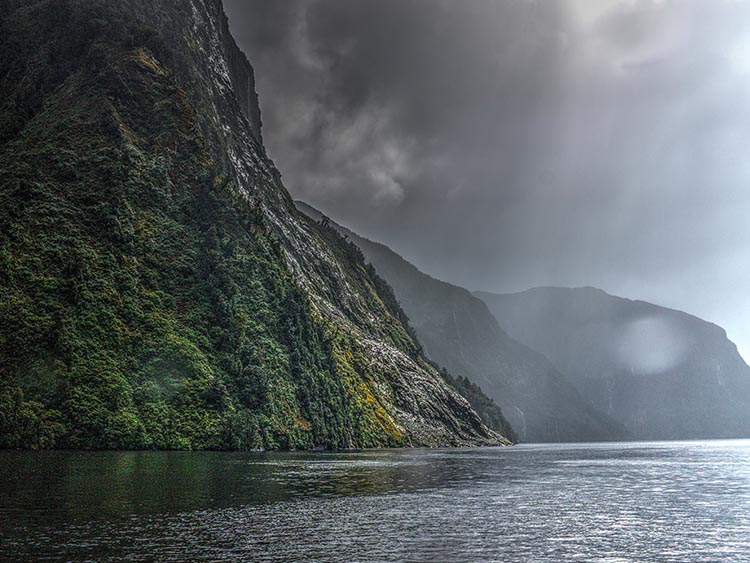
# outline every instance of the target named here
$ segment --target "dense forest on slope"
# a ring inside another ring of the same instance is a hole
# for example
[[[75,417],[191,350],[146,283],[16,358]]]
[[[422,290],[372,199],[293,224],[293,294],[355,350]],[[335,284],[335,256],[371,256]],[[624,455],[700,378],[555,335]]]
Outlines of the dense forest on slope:
[[[230,37],[220,2],[213,0],[32,1],[2,0],[0,33],[0,307],[0,447],[228,449],[397,446],[496,443],[501,441],[423,359],[386,285],[340,237],[298,216],[263,149],[250,67]]]

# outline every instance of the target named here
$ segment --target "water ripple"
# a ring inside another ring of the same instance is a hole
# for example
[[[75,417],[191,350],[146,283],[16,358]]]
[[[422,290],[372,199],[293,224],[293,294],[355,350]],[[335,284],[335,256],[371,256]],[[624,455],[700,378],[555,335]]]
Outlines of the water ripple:
[[[176,562],[433,562],[592,562],[705,563],[750,561],[750,442],[636,444],[528,446],[506,449],[381,452],[276,456],[272,459],[215,455],[187,472],[205,471],[204,478],[184,481],[220,492],[215,497],[197,496],[191,510],[138,509],[138,505],[107,512],[106,518],[79,508],[45,515],[44,506],[13,523],[0,524],[0,559],[17,561]],[[159,472],[130,472],[130,479],[156,478],[167,478]],[[122,463],[122,459],[102,457],[97,460],[110,480],[107,463]],[[10,502],[0,503],[0,516],[11,514]],[[169,494],[192,494],[178,487]],[[24,503],[28,507],[34,500],[21,496]],[[195,464],[188,455],[181,463]],[[230,494],[233,482],[242,483]]]

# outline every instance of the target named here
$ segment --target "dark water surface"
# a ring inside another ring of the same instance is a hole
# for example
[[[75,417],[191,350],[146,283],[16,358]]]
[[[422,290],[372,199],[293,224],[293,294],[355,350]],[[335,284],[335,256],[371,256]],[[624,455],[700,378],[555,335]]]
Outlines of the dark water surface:
[[[215,453],[30,453],[0,452],[0,561],[275,562],[302,561],[339,562],[569,562],[750,562],[750,441],[564,445],[528,445],[498,449],[373,451],[353,453],[229,454]]]

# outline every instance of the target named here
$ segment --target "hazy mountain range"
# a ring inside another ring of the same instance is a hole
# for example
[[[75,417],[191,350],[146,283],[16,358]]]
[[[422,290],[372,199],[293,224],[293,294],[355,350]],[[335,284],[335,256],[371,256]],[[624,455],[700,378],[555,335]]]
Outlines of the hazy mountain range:
[[[470,291],[432,278],[382,244],[376,243],[326,219],[360,248],[379,273],[390,283],[428,355],[455,373],[464,374],[481,386],[497,402],[522,439],[533,441],[719,438],[750,436],[750,370],[720,327],[684,313],[643,302],[617,298],[593,288],[574,289],[540,288],[509,296]],[[320,221],[322,213],[299,201],[296,206]]]
[[[622,424],[638,439],[734,438],[750,436],[750,370],[722,328],[685,313],[644,302],[615,297],[595,288],[564,289],[558,288],[539,288],[512,295],[475,294],[485,301],[503,327],[512,337],[542,353],[561,371],[587,401]]]
[[[608,416],[592,407],[544,356],[510,337],[499,325],[484,303],[465,289],[437,280],[422,272],[384,245],[370,241],[329,220],[331,224],[359,247],[367,259],[392,287],[428,356],[455,373],[467,376],[481,387],[500,407],[523,441],[576,441],[621,439],[628,436],[624,429]],[[318,220],[322,219],[322,214],[304,203],[296,202],[299,208]]]

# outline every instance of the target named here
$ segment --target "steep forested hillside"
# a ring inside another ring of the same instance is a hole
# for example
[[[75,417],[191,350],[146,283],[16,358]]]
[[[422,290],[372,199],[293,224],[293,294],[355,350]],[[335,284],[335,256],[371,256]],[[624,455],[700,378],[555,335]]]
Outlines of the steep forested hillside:
[[[264,150],[252,68],[234,43],[219,0],[0,0],[0,336],[0,447],[231,449],[493,444],[503,439],[485,426],[469,405],[425,362],[385,284],[346,240],[298,214]]]

